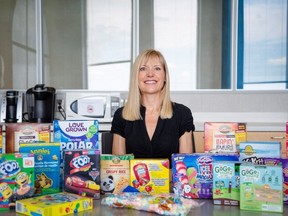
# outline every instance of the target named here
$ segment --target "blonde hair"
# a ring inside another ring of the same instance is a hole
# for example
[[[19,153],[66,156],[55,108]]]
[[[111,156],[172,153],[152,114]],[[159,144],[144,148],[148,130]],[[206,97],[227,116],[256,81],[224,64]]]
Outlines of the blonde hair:
[[[164,68],[166,79],[166,83],[165,83],[161,92],[162,105],[160,113],[160,117],[163,119],[167,118],[171,118],[173,114],[172,103],[170,97],[170,82],[168,68],[166,61],[163,55],[159,51],[152,49],[148,49],[140,54],[136,59],[132,67],[130,75],[130,80],[129,91],[127,101],[123,109],[123,113],[122,114],[124,119],[132,121],[138,120],[142,118],[140,113],[141,101],[141,94],[138,83],[138,75],[140,66],[143,62],[147,62],[150,58],[159,58],[160,62]]]

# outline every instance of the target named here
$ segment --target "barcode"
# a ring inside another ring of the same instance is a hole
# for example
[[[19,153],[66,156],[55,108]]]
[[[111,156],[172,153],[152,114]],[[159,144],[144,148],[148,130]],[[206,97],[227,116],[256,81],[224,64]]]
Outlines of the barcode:
[[[23,212],[23,205],[20,203],[16,202],[16,212]]]

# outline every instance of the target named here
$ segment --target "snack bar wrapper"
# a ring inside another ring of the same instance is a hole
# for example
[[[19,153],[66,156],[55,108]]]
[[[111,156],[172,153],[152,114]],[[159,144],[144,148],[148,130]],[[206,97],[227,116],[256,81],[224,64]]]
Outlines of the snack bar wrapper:
[[[148,212],[152,212],[156,213],[160,215],[179,216],[184,216],[188,214],[191,209],[201,206],[203,203],[189,199],[186,199],[170,193],[168,194],[162,194],[152,195],[141,193],[128,192],[124,192],[119,194],[112,194],[102,199],[101,204],[106,205],[113,207],[120,208],[127,208],[146,211]]]

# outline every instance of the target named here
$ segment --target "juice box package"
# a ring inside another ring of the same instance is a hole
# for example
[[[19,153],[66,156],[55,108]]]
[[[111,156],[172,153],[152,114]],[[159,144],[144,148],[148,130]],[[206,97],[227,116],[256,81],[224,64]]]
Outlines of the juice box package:
[[[35,183],[34,181],[35,189],[35,195],[43,195],[60,192],[60,166],[59,168],[60,162],[60,143],[20,143],[20,150],[19,148],[20,153],[29,153],[34,154],[35,158]]]
[[[84,211],[93,209],[93,199],[91,198],[79,196],[78,195],[64,192],[59,193],[34,197],[28,199],[22,200],[16,202],[16,212],[25,215],[50,216],[71,215],[83,212]]]
[[[73,150],[69,151],[69,150],[64,151],[64,191],[84,196],[90,197],[96,199],[100,199],[100,150],[92,149],[82,149],[78,150]]]
[[[239,151],[239,144],[240,142],[244,142],[247,140],[246,123],[230,122],[205,122],[204,125],[204,152],[209,153],[234,153]]]
[[[0,210],[11,209],[15,209],[15,202],[18,200],[29,198],[33,196],[34,194],[34,155],[27,153],[12,153],[8,154],[0,154]]]
[[[174,193],[184,197],[192,199],[202,198],[212,199],[213,189],[213,162],[218,161],[239,161],[239,157],[238,154],[216,154],[206,153],[184,154],[178,154],[172,154],[172,171],[173,189]]]
[[[283,200],[284,204],[288,205],[288,158],[282,158],[280,159],[282,163],[283,179]]]
[[[109,154],[101,154],[100,166],[101,168],[100,173],[101,179],[100,177],[101,183],[101,194],[112,194],[110,193],[116,194],[121,193],[126,187],[130,185],[130,160],[135,158],[133,154],[121,155],[121,156]]]
[[[42,141],[45,142],[51,142],[51,130],[52,124],[48,123],[7,123],[5,124],[6,132],[6,153],[12,153],[19,152],[19,149],[20,143],[29,143]]]
[[[213,163],[213,202],[214,204],[223,205],[239,205],[240,199],[240,185],[239,168],[240,164],[239,162],[231,161],[233,162],[225,161],[218,161]]]
[[[141,192],[149,194],[169,193],[169,159],[130,159],[130,185],[132,186]]]
[[[243,164],[243,162],[240,166],[240,209],[244,210],[272,212],[283,212],[283,175],[281,166],[269,166],[261,165]]]
[[[240,157],[240,161],[243,162],[249,162],[253,163],[259,158],[280,158],[281,156],[281,142],[275,141],[249,141],[245,142],[241,142],[239,146],[240,147],[239,151]]]

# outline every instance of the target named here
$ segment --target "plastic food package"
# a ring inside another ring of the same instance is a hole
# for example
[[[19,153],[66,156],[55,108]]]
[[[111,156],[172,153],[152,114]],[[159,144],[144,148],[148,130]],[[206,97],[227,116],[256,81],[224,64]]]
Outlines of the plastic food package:
[[[146,211],[148,212],[152,212],[156,213],[160,215],[181,216],[187,215],[192,208],[199,207],[204,203],[199,203],[199,201],[195,201],[190,199],[186,199],[178,196],[174,194],[163,194],[151,195],[142,193],[124,192],[119,194],[112,194],[102,199],[101,204],[119,208],[127,208]]]

